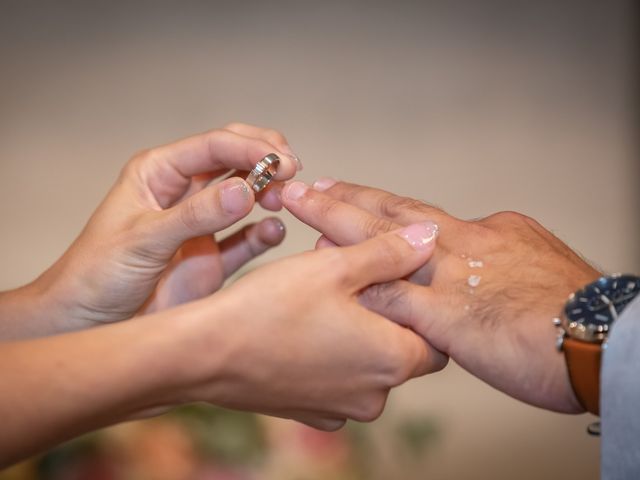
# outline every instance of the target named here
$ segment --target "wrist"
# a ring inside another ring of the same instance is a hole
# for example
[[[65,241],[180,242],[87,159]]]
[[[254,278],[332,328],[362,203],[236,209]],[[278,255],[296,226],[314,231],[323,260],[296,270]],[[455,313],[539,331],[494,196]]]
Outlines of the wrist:
[[[206,400],[215,403],[217,398],[222,400],[224,393],[220,387],[220,381],[223,377],[230,353],[237,332],[230,326],[224,327],[224,319],[230,317],[224,314],[225,309],[219,293],[216,297],[216,307],[215,311],[210,307],[211,298],[190,303],[154,314],[137,318],[127,323],[134,324],[144,332],[153,332],[146,340],[146,348],[151,355],[143,359],[143,363],[150,365],[156,374],[148,386],[148,394],[155,402],[148,407],[173,407],[188,403]]]
[[[50,292],[37,280],[28,284],[12,290],[0,293],[0,340],[5,341],[39,337],[61,332],[67,329],[62,328],[59,319],[67,317],[56,304]]]

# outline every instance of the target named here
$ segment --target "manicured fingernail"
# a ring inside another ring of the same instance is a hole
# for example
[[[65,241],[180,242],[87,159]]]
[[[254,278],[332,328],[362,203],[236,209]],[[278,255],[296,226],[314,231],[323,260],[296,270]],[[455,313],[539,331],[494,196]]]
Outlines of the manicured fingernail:
[[[302,182],[294,182],[289,184],[284,188],[283,193],[284,197],[290,200],[297,200],[301,198],[307,191],[309,187]]]
[[[223,211],[229,214],[236,214],[244,212],[246,209],[250,194],[249,192],[249,188],[246,182],[239,178],[230,180],[228,183],[222,186],[220,201]]]
[[[424,250],[430,246],[437,236],[439,230],[438,225],[429,221],[423,223],[410,225],[399,232],[399,235],[403,238],[416,250]]]
[[[313,185],[313,188],[317,191],[324,191],[330,188],[338,182],[334,179],[329,177],[319,178]]]

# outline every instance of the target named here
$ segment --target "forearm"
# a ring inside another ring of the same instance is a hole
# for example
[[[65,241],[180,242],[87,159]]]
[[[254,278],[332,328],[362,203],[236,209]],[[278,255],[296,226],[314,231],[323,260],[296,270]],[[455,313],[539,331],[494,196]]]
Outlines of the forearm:
[[[178,332],[173,331],[173,319],[166,315],[162,318],[147,317],[115,325],[111,325],[82,332],[28,341],[0,344],[0,365],[4,366],[0,378],[0,417],[4,420],[0,431],[0,466],[9,464],[86,432],[131,418],[165,405],[178,403],[175,391],[185,367],[178,362],[181,344]]]
[[[40,287],[38,283],[34,282],[11,291],[0,292],[0,341],[15,340],[38,337],[61,332],[61,325],[56,320],[58,316],[55,308],[51,305],[46,291]]]

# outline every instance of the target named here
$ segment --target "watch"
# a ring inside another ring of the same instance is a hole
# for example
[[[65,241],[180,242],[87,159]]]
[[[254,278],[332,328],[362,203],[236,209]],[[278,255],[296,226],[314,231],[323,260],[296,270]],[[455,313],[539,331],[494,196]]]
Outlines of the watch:
[[[609,332],[612,325],[624,309],[640,292],[640,276],[616,274],[609,276],[603,276],[569,296],[560,317],[554,319],[554,323],[559,330],[557,345],[558,350],[563,350],[572,387],[580,404],[589,412],[599,415],[600,379],[600,369],[602,353],[605,348]]]

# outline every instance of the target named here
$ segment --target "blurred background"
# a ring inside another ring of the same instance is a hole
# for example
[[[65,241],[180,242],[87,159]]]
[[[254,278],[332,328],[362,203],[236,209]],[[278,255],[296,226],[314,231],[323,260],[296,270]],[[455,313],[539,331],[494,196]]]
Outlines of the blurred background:
[[[0,0],[0,289],[14,288],[34,278],[57,258],[73,240],[117,176],[119,170],[134,151],[238,120],[282,130],[305,164],[299,178],[309,181],[325,175],[372,185],[435,203],[460,217],[478,217],[509,208],[533,216],[605,271],[640,272],[640,164],[638,157],[637,7],[635,1],[397,1],[220,1],[44,2]],[[584,433],[591,417],[554,414],[521,404],[489,388],[453,364],[443,372],[408,383],[392,393],[385,415],[371,425],[352,425],[337,434],[318,433],[291,422],[203,407],[190,407],[150,421],[132,423],[93,434],[0,474],[0,479],[296,479],[480,479],[599,478],[599,440]],[[312,247],[316,235],[283,212],[289,235],[284,244],[251,266]]]

